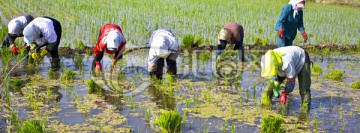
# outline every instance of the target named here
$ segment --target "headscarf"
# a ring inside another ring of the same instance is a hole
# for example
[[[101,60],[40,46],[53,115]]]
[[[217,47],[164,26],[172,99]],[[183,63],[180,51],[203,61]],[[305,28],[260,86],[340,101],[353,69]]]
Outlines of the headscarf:
[[[305,2],[305,0],[290,0],[289,4],[291,4],[294,10],[293,17],[295,18],[298,13],[298,12],[300,9],[301,8],[297,7],[297,4],[303,1]]]
[[[8,33],[18,35],[22,34],[21,22],[18,20],[13,20],[15,21],[10,21],[8,25]]]
[[[38,30],[37,27],[32,23],[31,23],[25,27],[23,31],[24,39],[25,43],[30,44],[35,42],[37,38],[39,38],[41,33],[40,32],[39,28]]]
[[[268,50],[265,55],[262,57],[261,62],[261,77],[263,77],[270,78],[279,74],[279,68],[282,64],[282,61],[281,56],[285,55],[283,54],[285,53],[280,53],[276,52],[273,50]]]

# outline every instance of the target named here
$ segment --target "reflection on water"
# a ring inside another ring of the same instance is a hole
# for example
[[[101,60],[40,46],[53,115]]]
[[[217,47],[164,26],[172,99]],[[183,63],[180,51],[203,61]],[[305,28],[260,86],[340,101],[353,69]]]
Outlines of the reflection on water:
[[[342,89],[343,84],[347,84],[359,80],[360,73],[358,68],[359,62],[358,58],[342,56],[338,58],[334,57],[328,58],[311,56],[312,60],[323,67],[323,73],[327,73],[334,69],[342,69],[346,70],[346,76],[342,82],[335,82],[322,79],[323,74],[317,79],[313,79],[312,93],[312,103],[310,113],[301,112],[300,106],[301,102],[297,89],[289,96],[289,106],[285,111],[285,116],[293,116],[298,118],[298,123],[307,123],[308,119],[313,120],[314,116],[324,123],[320,126],[330,132],[336,132],[341,126],[341,121],[338,115],[342,112],[346,113],[342,119],[348,123],[345,125],[349,132],[355,132],[359,124],[357,119],[359,116],[355,111],[357,106],[353,105],[360,99],[354,96],[348,94],[359,95],[358,91]],[[207,61],[202,61],[199,56],[203,52],[180,54],[177,59],[178,65],[178,72],[177,79],[181,82],[187,80],[192,83],[198,82],[208,84],[213,84],[221,86],[237,86],[231,91],[220,91],[223,93],[234,95],[241,95],[242,102],[246,95],[250,95],[255,100],[259,100],[263,90],[248,89],[255,86],[260,88],[266,84],[265,80],[260,78],[259,62],[262,52],[247,53],[247,62],[240,64],[231,62],[220,64],[216,64],[215,53],[211,53],[211,58]],[[124,56],[124,65],[120,71],[116,71],[113,75],[106,75],[98,80],[109,83],[106,85],[102,83],[101,97],[106,103],[97,102],[93,103],[101,107],[105,108],[109,105],[114,106],[123,113],[130,113],[131,111],[126,110],[127,103],[124,94],[128,94],[136,88],[144,83],[149,81],[147,69],[147,50],[138,50]],[[55,101],[60,102],[61,112],[52,114],[62,120],[66,124],[80,124],[88,118],[76,112],[76,107],[73,106],[73,94],[75,93],[79,96],[83,96],[89,93],[96,94],[88,91],[86,82],[68,88],[57,86],[51,87],[52,92],[56,95]],[[172,110],[178,109],[182,114],[185,113],[181,110],[185,105],[180,103],[176,97],[187,91],[181,90],[173,95],[166,90],[165,83],[161,88],[157,85],[150,85],[134,95],[135,102],[145,102],[140,100],[149,100],[148,102],[156,103],[157,107],[161,109]],[[48,76],[48,71],[50,67],[49,59],[45,57],[44,62],[35,67],[31,67],[25,63],[18,66],[11,73],[11,77],[21,77],[22,86],[18,88],[11,86],[9,88],[12,93],[19,93],[15,96],[22,96],[21,87],[24,87],[31,80],[25,77],[37,74],[41,75],[45,79],[58,80],[62,74],[61,70],[54,72]],[[92,57],[86,57],[83,59],[84,67],[84,72],[77,71],[76,79],[85,80],[93,78],[90,73]],[[219,118],[213,118],[207,119],[194,117],[196,124],[194,124],[195,128],[204,129],[204,123],[223,123],[223,120]],[[145,123],[143,116],[127,116],[130,114],[121,114],[128,117],[130,126],[138,128],[139,122]],[[71,57],[62,57],[62,63],[66,69],[78,70]],[[252,126],[245,124],[240,124],[243,132],[257,130],[257,126]],[[102,62],[105,67],[105,71],[109,70],[108,64],[111,64],[111,58],[105,56]],[[276,110],[281,108],[277,99],[272,99]],[[88,116],[98,114],[102,110],[92,110]],[[210,131],[220,132],[220,128],[213,126]],[[145,124],[140,124],[144,126],[134,131],[139,131],[146,129]],[[223,79],[217,79],[216,77],[222,71]],[[64,119],[63,116],[69,115],[73,118],[79,119]],[[354,111],[354,117],[349,116],[350,111]],[[185,126],[189,127],[189,117],[192,115],[188,115],[188,120]],[[186,128],[183,132],[188,132],[192,128]],[[122,91],[117,92],[110,88],[115,88]],[[257,106],[257,104],[249,104],[248,106]],[[328,122],[334,120],[335,125]],[[338,111],[340,107],[345,111]],[[330,94],[332,97],[332,102],[330,102]],[[38,91],[46,91],[44,88]],[[202,96],[201,91],[197,95]],[[314,129],[313,125],[308,128]],[[213,83],[216,81],[220,81],[220,83]],[[278,110],[280,115],[283,112]],[[238,76],[233,76],[235,72]]]

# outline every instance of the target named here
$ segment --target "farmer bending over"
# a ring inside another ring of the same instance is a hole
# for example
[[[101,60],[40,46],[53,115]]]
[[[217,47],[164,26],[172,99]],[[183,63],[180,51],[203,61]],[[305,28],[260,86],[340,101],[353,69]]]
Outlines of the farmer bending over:
[[[95,47],[94,48],[94,53],[95,57],[93,61],[93,68],[94,70],[94,66],[96,71],[102,71],[102,66],[101,61],[103,57],[105,52],[109,54],[114,54],[113,59],[112,65],[112,69],[114,68],[117,61],[122,58],[123,54],[125,50],[126,40],[124,36],[123,35],[121,27],[117,25],[113,24],[104,24],[99,31],[98,40]]]
[[[46,17],[37,17],[26,26],[23,32],[24,38],[25,43],[29,46],[30,46],[30,52],[32,59],[34,59],[38,61],[41,61],[48,51],[51,55],[50,64],[51,62],[51,68],[60,68],[60,61],[58,53],[58,48],[60,41],[62,32],[62,28],[61,27],[60,22],[53,18],[44,16]],[[45,50],[43,50],[40,54],[40,48],[46,46]]]
[[[275,97],[279,97],[279,92],[280,84],[286,79],[285,89],[282,93],[281,98],[281,104],[286,104],[287,97],[290,92],[292,92],[295,86],[295,79],[296,75],[298,78],[300,93],[302,102],[302,106],[309,110],[311,98],[310,89],[311,80],[310,69],[310,61],[308,53],[301,48],[297,46],[289,46],[287,47],[283,47],[272,50],[267,51],[265,55],[261,58],[261,76],[268,78],[273,80],[270,82],[275,87],[268,87],[267,94],[270,102],[273,95],[275,95]]]
[[[244,30],[242,26],[234,22],[230,22],[226,24],[225,24],[223,28],[221,29],[219,34],[218,37],[218,46],[216,56],[217,60],[221,58],[221,56],[219,56],[226,47],[227,44],[231,44],[231,49],[238,50],[239,61],[241,59],[242,63],[245,60],[244,57],[243,41],[244,35]]]
[[[2,44],[2,47],[11,47],[11,51],[15,54],[18,53],[18,49],[14,43],[16,38],[19,37],[23,37],[23,31],[26,26],[34,19],[31,15],[27,14],[20,14],[20,15],[10,21],[8,25],[8,33],[4,40]]]
[[[178,44],[174,35],[170,30],[164,28],[156,30],[152,34],[149,43],[150,48],[149,52],[148,63],[148,69],[150,76],[154,76],[155,75],[157,79],[162,79],[164,63],[164,60],[166,60],[167,66],[167,72],[171,75],[176,75],[177,71],[176,59],[178,55]]]

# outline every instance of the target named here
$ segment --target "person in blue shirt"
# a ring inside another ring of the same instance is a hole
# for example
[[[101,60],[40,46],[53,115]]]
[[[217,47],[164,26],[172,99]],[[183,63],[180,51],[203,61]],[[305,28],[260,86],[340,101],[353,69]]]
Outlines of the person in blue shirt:
[[[308,37],[304,27],[303,20],[303,9],[305,6],[305,0],[291,0],[287,5],[283,7],[279,18],[276,23],[275,28],[275,29],[278,33],[277,38],[278,43],[278,47],[290,46],[292,45],[297,33],[297,30],[299,30],[303,37],[306,43]]]

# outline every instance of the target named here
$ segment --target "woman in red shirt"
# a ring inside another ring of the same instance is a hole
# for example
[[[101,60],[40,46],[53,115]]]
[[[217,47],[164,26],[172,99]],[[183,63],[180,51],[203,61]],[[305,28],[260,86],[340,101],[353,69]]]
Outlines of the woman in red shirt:
[[[109,54],[114,54],[112,67],[114,67],[117,61],[118,60],[122,58],[122,55],[125,50],[126,39],[124,37],[120,26],[113,24],[106,24],[101,27],[99,34],[98,40],[95,47],[94,48],[94,53],[95,57],[93,61],[93,68],[94,70],[94,66],[97,71],[102,71],[101,59],[103,58],[104,52],[108,53]]]

